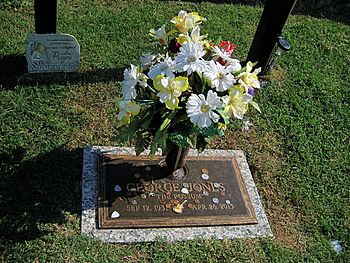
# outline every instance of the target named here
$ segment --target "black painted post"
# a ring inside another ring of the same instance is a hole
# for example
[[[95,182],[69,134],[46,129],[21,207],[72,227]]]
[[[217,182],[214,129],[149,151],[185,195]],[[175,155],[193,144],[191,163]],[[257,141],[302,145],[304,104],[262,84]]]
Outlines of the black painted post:
[[[35,30],[37,34],[43,34],[56,33],[57,7],[57,0],[36,0],[34,1],[35,5]]]
[[[279,36],[281,35],[283,27],[297,0],[266,0],[265,6],[257,29],[249,52],[248,54],[247,61],[258,62],[255,68],[261,67],[262,69],[261,74],[265,74],[267,70],[268,63],[270,59]]]

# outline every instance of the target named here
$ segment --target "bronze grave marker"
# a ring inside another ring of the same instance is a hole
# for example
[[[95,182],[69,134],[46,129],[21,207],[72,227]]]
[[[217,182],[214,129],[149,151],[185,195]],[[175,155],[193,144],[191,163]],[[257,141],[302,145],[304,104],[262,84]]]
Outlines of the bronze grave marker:
[[[161,168],[158,164],[163,158],[156,156],[151,161],[148,156],[140,156],[100,154],[98,160],[98,182],[99,186],[98,203],[98,222],[99,228],[107,229],[118,228],[151,228],[174,227],[224,225],[257,224],[257,220],[248,194],[235,158],[227,156],[223,157],[199,157],[189,156],[186,163],[187,177],[181,181],[171,181],[162,177]]]

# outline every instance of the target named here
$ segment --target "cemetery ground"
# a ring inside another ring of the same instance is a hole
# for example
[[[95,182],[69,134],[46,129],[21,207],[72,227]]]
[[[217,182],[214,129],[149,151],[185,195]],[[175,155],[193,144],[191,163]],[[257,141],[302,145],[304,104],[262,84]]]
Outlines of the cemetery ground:
[[[199,240],[184,242],[165,243],[160,240],[154,243],[123,245],[104,244],[80,235],[82,154],[84,145],[115,145],[116,112],[115,101],[121,86],[114,83],[121,80],[123,70],[131,62],[135,63],[148,44],[146,36],[150,28],[158,28],[180,10],[197,11],[209,20],[202,28],[213,36],[220,36],[237,44],[236,56],[241,60],[245,59],[263,8],[246,5],[210,2],[137,0],[58,1],[58,31],[75,35],[81,46],[81,74],[69,74],[27,75],[24,56],[26,39],[29,32],[34,32],[34,9],[30,1],[5,1],[0,11],[0,82],[0,161],[0,261],[8,262],[234,262],[349,262],[350,254],[350,151],[349,147],[350,115],[349,101],[350,27],[346,23],[300,15],[291,15],[283,32],[293,48],[278,61],[278,65],[271,73],[268,84],[258,92],[257,99],[263,113],[252,112],[251,117],[254,126],[246,133],[232,126],[226,136],[211,142],[211,148],[244,150],[273,231],[275,238],[224,240]],[[338,255],[329,243],[333,240],[341,241],[342,250]]]

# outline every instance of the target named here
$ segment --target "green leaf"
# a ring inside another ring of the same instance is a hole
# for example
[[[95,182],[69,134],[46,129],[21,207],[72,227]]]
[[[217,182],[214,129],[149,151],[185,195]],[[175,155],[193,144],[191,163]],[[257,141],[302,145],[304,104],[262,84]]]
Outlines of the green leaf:
[[[202,128],[201,128],[197,126],[194,126],[193,131],[202,135],[205,137],[213,137],[217,135],[218,136],[224,136],[224,132],[223,130],[218,128],[215,124],[212,125],[208,127]]]
[[[157,142],[154,140],[153,140],[151,145],[150,148],[150,159],[153,159],[154,155],[157,150]]]
[[[161,132],[162,131],[168,128],[171,122],[172,118],[176,115],[177,111],[178,110],[173,110],[175,111],[170,112],[167,116],[163,122],[160,127]]]
[[[234,76],[236,77],[243,72],[247,71],[246,70],[246,67],[247,66],[243,67],[239,70],[233,73]]]
[[[136,134],[135,147],[136,155],[140,155],[143,151],[147,149],[150,143],[150,138],[151,138],[149,133],[147,132],[139,132]]]
[[[134,120],[132,121],[131,121],[129,125],[125,126],[121,126],[117,128],[117,134],[114,138],[116,142],[124,143],[132,140],[135,133],[137,132],[138,128],[137,122]]]
[[[151,113],[150,115],[150,111],[147,111],[147,113],[145,115],[140,121],[142,123],[141,126],[141,127],[143,130],[147,130],[151,122],[153,116],[152,115]]]
[[[225,115],[223,111],[223,109],[216,109],[216,110],[220,115],[224,121],[225,125],[228,125],[230,121],[230,118],[226,116]]]
[[[199,74],[199,76],[201,80],[201,92],[203,95],[205,90],[206,84],[206,80],[203,74]]]
[[[169,127],[170,123],[171,123],[171,119],[167,118],[163,121],[163,122],[160,127],[161,132],[162,131],[168,127]]]
[[[150,156],[152,159],[154,155],[157,150],[158,147],[165,149],[166,147],[166,142],[168,135],[169,134],[165,132],[160,129],[159,129],[155,135],[152,141],[152,143],[150,147]]]
[[[140,103],[138,104],[147,105],[152,105],[156,103],[157,103],[157,101],[150,99],[136,99],[133,101]]]
[[[150,155],[152,159],[154,155],[157,150],[158,147],[165,149],[166,147],[166,141],[168,137],[167,129],[169,128],[172,118],[174,117],[177,112],[177,110],[174,110],[168,114],[162,123],[160,127],[157,131],[152,141],[152,143],[150,149]]]
[[[201,152],[204,151],[208,143],[207,142],[205,139],[205,137],[201,135],[197,136],[197,141],[196,146],[198,147],[196,147],[200,153]]]
[[[253,108],[255,108],[260,114],[261,112],[260,108],[258,104],[259,103],[257,103],[254,101],[253,101],[249,104],[251,104]]]
[[[173,122],[174,123],[179,123],[188,119],[187,114],[182,114],[178,116],[177,117]]]
[[[204,138],[207,144],[209,144],[212,140],[212,138],[206,137]]]
[[[202,93],[202,88],[203,84],[202,82],[202,78],[200,74],[196,72],[194,72],[190,75],[189,82],[190,86],[193,88],[196,93]]]
[[[154,93],[156,94],[159,92],[153,88],[152,85],[148,85],[147,87]]]
[[[189,139],[187,134],[178,132],[172,132],[171,134],[170,132],[168,139],[175,144],[180,147],[188,147],[190,145],[189,142],[190,139]]]
[[[187,138],[187,142],[190,147],[194,149],[196,148],[197,141],[197,137],[196,134],[190,134]]]

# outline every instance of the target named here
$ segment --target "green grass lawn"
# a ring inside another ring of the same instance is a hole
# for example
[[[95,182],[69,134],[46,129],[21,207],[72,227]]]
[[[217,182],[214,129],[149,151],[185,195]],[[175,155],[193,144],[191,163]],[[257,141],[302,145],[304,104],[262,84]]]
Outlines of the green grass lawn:
[[[262,9],[255,6],[209,2],[138,0],[58,1],[58,31],[75,35],[81,46],[81,74],[67,74],[27,75],[24,62],[25,44],[28,33],[34,31],[34,12],[32,2],[18,0],[1,5],[0,14],[0,125],[1,129],[0,138],[0,260],[4,262],[223,262],[350,262],[350,140],[349,76],[350,52],[350,26],[335,21],[304,16],[291,15],[283,32],[293,48],[278,61],[278,67],[272,71],[269,84],[259,92],[257,98],[263,113],[251,115],[254,126],[248,133],[231,128],[225,138],[218,139],[211,144],[211,148],[240,149],[245,151],[275,237],[271,239],[201,240],[166,244],[162,242],[127,245],[104,244],[92,239],[80,236],[82,150],[85,145],[114,145],[115,128],[117,124],[114,100],[119,93],[119,86],[114,83],[121,79],[123,69],[131,63],[135,63],[148,46],[146,36],[150,28],[157,28],[181,10],[197,11],[208,20],[202,28],[213,37],[220,36],[237,44],[237,58],[244,60],[249,49]],[[336,255],[330,244],[330,240],[340,240],[344,250]]]

